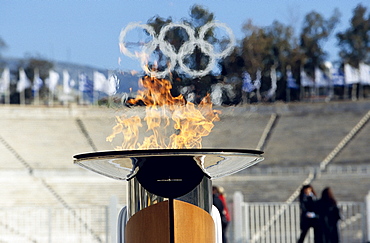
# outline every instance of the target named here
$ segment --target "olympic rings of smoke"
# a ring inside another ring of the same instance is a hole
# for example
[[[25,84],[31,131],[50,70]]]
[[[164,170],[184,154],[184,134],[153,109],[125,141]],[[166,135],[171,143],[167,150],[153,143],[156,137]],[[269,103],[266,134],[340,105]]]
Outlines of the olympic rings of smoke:
[[[169,74],[176,65],[177,62],[181,70],[186,73],[195,77],[199,77],[207,75],[214,67],[216,63],[216,59],[221,59],[229,55],[235,46],[235,37],[231,29],[226,24],[218,22],[210,22],[200,28],[198,38],[193,28],[187,24],[183,23],[171,23],[162,27],[162,28],[157,36],[154,30],[150,25],[137,23],[129,23],[121,32],[119,38],[120,49],[123,54],[134,59],[139,59],[141,65],[147,74],[155,77],[162,78]],[[143,44],[142,53],[138,54],[129,51],[126,46],[125,38],[127,33],[137,28],[142,28],[149,34],[152,40],[147,43]],[[216,53],[212,44],[204,40],[206,33],[212,28],[223,28],[227,33],[229,37],[229,43],[220,53]],[[168,57],[170,63],[164,71],[155,71],[145,68],[146,65],[145,60],[142,55],[148,56],[155,51],[158,46],[162,53]],[[202,70],[193,70],[184,64],[184,58],[191,55],[194,51],[197,46],[203,53],[209,57],[209,61],[207,67]],[[175,48],[165,40],[166,33],[173,28],[183,28],[189,36],[189,40],[183,43],[177,53]]]

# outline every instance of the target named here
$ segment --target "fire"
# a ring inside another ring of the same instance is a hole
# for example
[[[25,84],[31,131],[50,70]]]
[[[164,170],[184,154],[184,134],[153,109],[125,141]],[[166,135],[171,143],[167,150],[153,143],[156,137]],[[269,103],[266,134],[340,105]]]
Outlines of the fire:
[[[139,116],[127,117],[124,115],[116,117],[116,124],[113,128],[112,134],[105,139],[110,142],[118,135],[123,134],[123,141],[122,145],[116,147],[117,150],[136,149],[171,149],[194,148],[202,148],[202,137],[209,135],[214,126],[214,122],[219,120],[219,116],[220,112],[212,109],[212,104],[209,95],[204,98],[198,106],[191,102],[187,102],[182,95],[175,97],[171,95],[172,84],[169,80],[146,76],[139,81],[143,89],[138,92],[136,98],[128,100],[127,104],[135,105],[140,104],[145,105],[146,114],[143,122]],[[146,132],[149,136],[145,137],[143,141],[139,141],[139,134],[140,128],[144,126],[143,123],[146,123]]]

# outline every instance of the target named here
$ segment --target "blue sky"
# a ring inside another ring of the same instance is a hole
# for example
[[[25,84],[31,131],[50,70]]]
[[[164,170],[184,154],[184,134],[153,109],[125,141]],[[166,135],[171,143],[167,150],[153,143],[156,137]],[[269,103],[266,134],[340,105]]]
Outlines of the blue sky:
[[[2,51],[2,57],[41,57],[48,60],[65,61],[80,64],[84,64],[99,68],[114,69],[138,69],[138,62],[126,57],[119,52],[118,43],[118,37],[122,28],[126,27],[130,22],[139,22],[146,23],[148,19],[156,15],[167,18],[171,16],[175,23],[183,18],[189,18],[189,10],[196,2],[215,14],[217,20],[228,25],[233,31],[237,39],[241,39],[243,35],[241,29],[244,22],[248,19],[252,19],[255,25],[268,26],[275,20],[288,24],[292,24],[299,32],[304,16],[309,12],[315,10],[327,18],[332,15],[334,8],[338,8],[342,15],[341,22],[334,31],[342,31],[349,27],[349,21],[353,14],[353,9],[360,3],[370,9],[370,0],[267,0],[200,0],[196,1],[170,0],[71,0],[0,0],[0,37],[7,43],[8,48]],[[336,58],[337,49],[335,48],[336,40],[333,36],[324,47],[329,53],[332,60]],[[117,64],[120,57],[122,59],[121,63]]]

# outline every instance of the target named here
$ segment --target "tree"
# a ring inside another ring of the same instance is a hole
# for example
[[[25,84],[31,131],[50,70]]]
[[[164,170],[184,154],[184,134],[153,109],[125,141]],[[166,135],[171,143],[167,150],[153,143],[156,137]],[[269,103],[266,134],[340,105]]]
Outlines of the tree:
[[[348,63],[354,67],[358,67],[360,62],[370,62],[370,13],[366,14],[367,9],[360,4],[353,10],[353,16],[350,21],[351,25],[348,29],[344,31],[337,34],[338,42],[340,49],[339,55],[342,59],[344,63]]]
[[[4,50],[7,46],[4,40],[0,37],[0,52],[3,48]]]
[[[327,53],[323,50],[322,46],[324,41],[326,41],[339,21],[340,15],[339,10],[335,9],[332,16],[328,19],[326,19],[321,15],[317,12],[313,11],[309,13],[305,16],[302,31],[300,35],[300,46],[304,54],[304,60],[303,64],[305,69],[310,76],[314,77],[314,71],[315,67],[321,66],[325,60]]]
[[[4,40],[0,37],[0,58],[1,56],[1,51],[7,47],[7,46]],[[2,64],[0,61],[0,66],[1,68]]]
[[[265,62],[266,58],[270,55],[269,46],[272,41],[268,35],[265,29],[254,25],[250,19],[243,26],[243,30],[246,36],[242,39],[241,48],[241,56],[243,57],[245,64],[245,69],[249,72],[253,80],[255,77],[255,73],[259,70],[263,70],[265,66]]]
[[[241,45],[241,54],[244,60],[245,65],[244,69],[249,72],[253,79],[255,78],[257,70],[261,70],[262,72],[261,88],[262,96],[264,91],[268,91],[271,87],[271,80],[270,75],[271,67],[274,66],[280,78],[278,81],[277,99],[285,99],[286,75],[286,67],[289,65],[293,67],[298,66],[302,56],[297,40],[294,36],[294,31],[292,27],[283,24],[275,20],[270,26],[264,27],[260,27],[253,25],[251,19],[242,27],[246,35],[243,39]]]

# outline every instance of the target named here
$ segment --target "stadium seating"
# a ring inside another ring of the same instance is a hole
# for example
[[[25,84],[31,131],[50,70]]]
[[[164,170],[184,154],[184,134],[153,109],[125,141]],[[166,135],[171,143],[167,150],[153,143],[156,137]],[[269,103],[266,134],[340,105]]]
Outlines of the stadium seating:
[[[93,151],[112,150],[116,144],[107,143],[105,139],[110,133],[115,123],[115,116],[125,114],[138,114],[142,116],[143,108],[121,109],[79,106],[73,105],[66,107],[5,106],[0,106],[1,117],[0,122],[0,170],[1,192],[0,206],[49,206],[65,203],[70,206],[107,205],[111,196],[118,196],[120,204],[126,204],[126,182],[114,180],[83,169],[73,164],[72,155]],[[234,191],[241,191],[247,201],[281,202],[286,200],[300,185],[308,175],[307,171],[314,170],[341,141],[370,109],[370,101],[363,100],[355,102],[344,102],[289,104],[254,105],[231,107],[214,107],[221,111],[221,120],[217,122],[211,134],[203,140],[203,148],[234,148],[255,149],[260,142],[263,133],[268,133],[263,145],[265,160],[251,168],[231,176],[214,180],[214,184],[224,187],[228,195],[232,195]],[[313,183],[319,191],[326,186],[332,186],[339,200],[346,201],[362,201],[370,187],[369,174],[360,174],[354,173],[334,175],[324,171],[317,176]],[[370,132],[370,126],[368,122],[331,161],[328,168],[332,166],[360,166],[369,164],[368,147],[368,140]],[[282,171],[290,169],[299,171],[295,173],[283,172],[279,174],[257,172],[269,168],[277,168]],[[265,131],[272,114],[278,115],[271,129]]]

